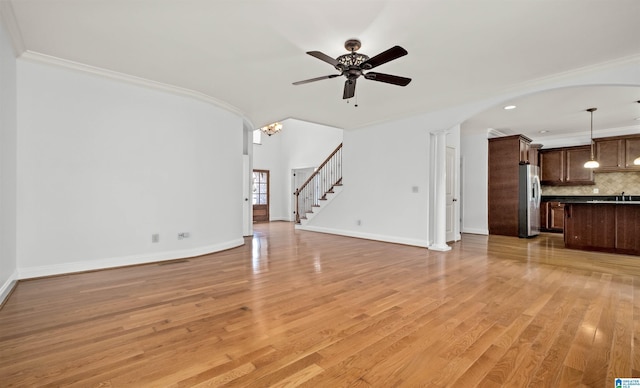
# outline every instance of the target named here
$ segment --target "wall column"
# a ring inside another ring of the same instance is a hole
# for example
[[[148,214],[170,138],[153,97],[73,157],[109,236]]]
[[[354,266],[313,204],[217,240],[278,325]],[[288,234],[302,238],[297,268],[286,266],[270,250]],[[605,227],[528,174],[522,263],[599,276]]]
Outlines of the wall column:
[[[452,250],[446,243],[446,140],[447,130],[440,131],[432,132],[432,140],[433,144],[431,158],[433,177],[431,181],[432,188],[431,192],[433,196],[431,213],[433,220],[431,224],[434,229],[432,234],[433,238],[432,242],[427,248],[431,250],[444,251]]]

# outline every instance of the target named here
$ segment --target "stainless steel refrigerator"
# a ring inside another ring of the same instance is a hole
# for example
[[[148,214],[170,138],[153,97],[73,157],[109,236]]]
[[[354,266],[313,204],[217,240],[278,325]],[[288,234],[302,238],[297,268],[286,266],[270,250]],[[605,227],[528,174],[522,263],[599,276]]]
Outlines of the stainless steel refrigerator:
[[[539,167],[527,164],[519,165],[519,237],[524,238],[533,237],[540,234],[540,209],[541,193],[539,173]]]

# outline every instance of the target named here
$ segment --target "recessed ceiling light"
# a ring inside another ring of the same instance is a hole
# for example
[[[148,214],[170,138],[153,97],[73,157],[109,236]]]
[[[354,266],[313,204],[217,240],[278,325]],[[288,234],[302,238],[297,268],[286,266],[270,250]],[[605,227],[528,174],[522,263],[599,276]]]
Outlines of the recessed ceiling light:
[[[507,110],[511,110],[516,108],[516,106],[514,105],[507,105],[506,107],[505,105],[503,109]]]
[[[540,130],[539,133],[543,134],[549,132],[548,130]]]

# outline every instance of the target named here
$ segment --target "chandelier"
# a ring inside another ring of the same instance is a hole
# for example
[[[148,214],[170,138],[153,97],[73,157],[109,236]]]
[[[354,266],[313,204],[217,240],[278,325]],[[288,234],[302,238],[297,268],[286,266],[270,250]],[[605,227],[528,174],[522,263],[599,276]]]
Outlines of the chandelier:
[[[270,136],[277,133],[281,131],[283,127],[281,123],[276,122],[261,128],[260,129],[261,131],[269,136]]]

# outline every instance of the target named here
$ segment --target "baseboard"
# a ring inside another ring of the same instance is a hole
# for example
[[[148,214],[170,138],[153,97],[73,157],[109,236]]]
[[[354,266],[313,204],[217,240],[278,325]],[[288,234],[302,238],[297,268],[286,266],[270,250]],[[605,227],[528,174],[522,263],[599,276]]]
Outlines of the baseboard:
[[[228,242],[190,249],[169,251],[150,254],[136,255],[83,262],[77,262],[65,263],[47,266],[30,267],[18,269],[18,279],[25,279],[88,271],[135,265],[151,263],[169,260],[192,257],[213,253],[237,247],[244,244],[244,238],[239,238]]]
[[[489,234],[488,229],[469,228],[463,228],[462,233],[475,234],[483,235],[487,235]]]
[[[18,280],[18,273],[19,272],[15,271],[0,288],[0,306],[2,306],[5,301],[11,293],[13,290]]]
[[[304,230],[345,236],[365,239],[399,244],[422,247],[426,248],[429,244],[427,240],[412,239],[394,236],[382,235],[358,232],[353,231],[313,226],[303,226],[297,225],[296,228],[300,230]]]

